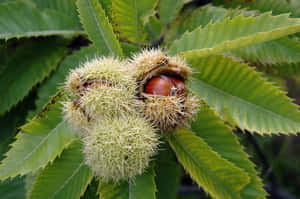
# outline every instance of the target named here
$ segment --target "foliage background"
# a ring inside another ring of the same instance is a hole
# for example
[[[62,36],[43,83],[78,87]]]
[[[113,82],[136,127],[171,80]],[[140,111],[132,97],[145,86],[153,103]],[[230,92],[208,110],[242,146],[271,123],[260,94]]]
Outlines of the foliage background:
[[[48,86],[53,84],[53,76],[60,79],[59,74],[65,74],[63,65],[72,64],[72,60],[66,60],[65,57],[81,47],[90,44],[85,36],[80,36],[70,42],[66,33],[66,39],[61,39],[54,36],[48,39],[38,38],[24,38],[18,39],[14,38],[6,41],[2,38],[8,39],[9,37],[2,36],[0,42],[0,97],[2,100],[4,95],[13,97],[13,94],[7,92],[8,87],[12,87],[13,92],[24,92],[25,98],[8,112],[0,116],[0,125],[1,129],[0,138],[0,161],[3,157],[3,154],[8,151],[10,142],[12,143],[19,127],[24,124],[37,113],[48,99],[49,93],[53,93],[53,86]],[[295,198],[300,196],[300,160],[299,156],[300,146],[300,138],[295,136],[284,136],[262,137],[258,135],[253,136],[236,132],[248,152],[257,166],[257,170],[262,173],[262,177],[272,198]],[[17,14],[12,16],[11,19],[17,20],[29,13],[34,13],[36,9],[43,10],[43,15],[62,15],[65,11],[64,21],[57,20],[57,22],[62,24],[57,26],[63,28],[74,27],[78,27],[78,34],[81,31],[80,24],[73,24],[72,20],[68,20],[69,17],[77,17],[75,8],[66,8],[62,5],[58,6],[62,12],[49,11],[50,8],[58,4],[47,4],[47,1],[39,0],[35,0],[39,8],[32,8],[24,13],[11,12]],[[278,76],[277,74],[269,74],[267,77],[274,81],[282,88],[287,91],[289,96],[296,99],[296,103],[300,104],[300,79],[299,75]],[[12,180],[6,180],[0,184],[0,197],[5,195],[5,199],[24,198],[26,189],[25,182],[25,177],[18,177]],[[179,190],[179,198],[206,198],[205,194],[194,185],[188,175],[182,173],[181,186]],[[9,66],[18,66],[25,62],[29,62],[32,68],[22,68],[18,71],[12,69],[8,75],[12,76],[16,73],[24,73],[24,78],[16,79],[12,82],[6,81],[3,75]],[[177,8],[184,11],[177,22],[181,23],[192,8],[199,7],[212,2],[210,1],[194,1],[186,1],[184,6]],[[296,2],[293,6],[289,7],[283,6],[279,3],[272,7],[272,13],[291,12],[291,9],[300,8],[296,1],[291,0],[292,3]],[[97,186],[94,180],[82,198],[92,198]],[[227,7],[234,7],[237,5],[245,5],[246,0],[234,1],[228,1]],[[33,73],[35,68],[40,67],[40,62],[44,62],[44,69],[39,73]],[[0,5],[0,22],[3,23],[1,16],[4,16],[10,10],[2,10]],[[39,57],[40,59],[35,63],[31,63],[29,57]],[[154,45],[160,42],[161,38],[157,37],[155,41],[148,41]],[[212,3],[218,5],[224,1],[216,0]],[[121,44],[129,48],[134,48],[125,42]],[[51,26],[47,21],[47,16],[42,23]],[[268,5],[260,9],[265,9],[269,12]],[[167,37],[176,37],[170,32]],[[267,5],[276,1],[265,1]],[[23,26],[25,30],[31,24],[27,24]],[[255,6],[249,1],[248,7]],[[0,0],[1,4],[10,0]],[[166,23],[170,19],[162,18]],[[178,168],[178,172],[183,172],[182,168]],[[102,1],[103,6],[105,9],[105,1]],[[56,75],[54,76],[53,70],[57,71]],[[294,15],[299,14],[296,9]],[[56,47],[54,51],[51,45]],[[94,51],[87,48],[86,51]],[[32,51],[24,50],[26,49],[32,49]],[[158,36],[153,31],[154,36]],[[32,90],[31,85],[35,85]],[[80,53],[76,56],[81,57]],[[51,56],[52,59],[46,59]],[[31,77],[26,74],[32,74]],[[4,23],[12,23],[8,21]],[[155,25],[155,21],[151,22]],[[122,33],[122,29],[118,30]],[[174,30],[174,34],[178,30]],[[29,94],[26,93],[30,90]]]

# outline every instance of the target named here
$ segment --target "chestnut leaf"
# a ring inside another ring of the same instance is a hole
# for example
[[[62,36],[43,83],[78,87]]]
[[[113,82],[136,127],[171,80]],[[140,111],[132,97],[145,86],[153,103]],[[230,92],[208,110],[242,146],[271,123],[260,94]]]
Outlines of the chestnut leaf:
[[[214,110],[206,106],[203,106],[198,113],[196,119],[192,122],[191,127],[192,131],[198,136],[204,140],[209,146],[223,158],[229,161],[246,172],[247,172],[250,178],[250,183],[244,187],[241,191],[241,198],[254,199],[261,199],[266,198],[266,193],[263,188],[262,180],[258,177],[258,173],[255,169],[255,165],[249,160],[249,156],[243,149],[238,140],[238,137],[233,134],[232,130],[229,126],[225,125],[224,121],[218,117]]]
[[[286,96],[286,93],[282,91],[271,83],[266,81],[260,74],[246,64],[225,57],[221,55],[213,55],[205,57],[201,57],[201,60],[195,53],[194,57],[187,60],[195,71],[194,77],[191,81],[192,90],[204,100],[206,101],[208,105],[215,109],[220,116],[226,121],[243,129],[258,133],[262,135],[267,134],[296,134],[300,129],[300,113],[296,104],[292,103],[292,100]]]
[[[214,3],[218,5],[222,4],[226,7],[235,8],[240,8],[240,7],[253,10],[258,10],[261,12],[265,12],[272,11],[273,14],[292,13],[292,16],[297,16],[297,7],[290,2],[285,0],[250,0],[252,1],[244,0],[217,0],[213,0]],[[298,9],[299,11],[299,6]]]
[[[78,141],[74,141],[68,148],[64,150],[60,157],[57,158],[52,164],[48,164],[46,168],[41,171],[36,179],[34,184],[30,192],[29,197],[30,199],[51,198],[61,199],[72,198],[80,198],[85,191],[88,185],[91,181],[93,176],[91,171],[84,161],[84,158],[81,151],[82,149],[82,144]],[[47,189],[44,188],[47,187]]]
[[[185,0],[160,0],[159,2],[158,11],[160,18],[164,25],[168,25],[177,15],[179,12],[183,7],[184,6]]]
[[[7,64],[4,69],[0,74],[0,102],[0,115],[4,114],[24,98],[32,89],[36,84],[42,82],[51,72],[55,70],[63,55],[68,49],[64,46],[69,42],[63,39],[51,38],[47,38],[43,40],[30,41],[26,41],[21,45],[9,56]]]
[[[155,170],[156,174],[155,178],[157,189],[156,198],[159,199],[176,199],[177,197],[178,189],[180,185],[181,173],[181,166],[177,161],[174,153],[168,145],[168,143],[165,143],[160,146],[161,150],[157,156],[155,163]]]
[[[191,32],[187,32],[180,38],[172,43],[170,47],[170,53],[175,54],[179,53],[183,54],[187,57],[192,56],[196,53],[200,56],[206,56],[231,50],[249,45],[271,40],[292,34],[300,31],[300,19],[290,18],[288,14],[284,14],[276,16],[272,16],[271,13],[264,13],[256,17],[251,16],[247,17],[240,15],[233,17],[234,18],[228,17],[213,24],[209,24],[203,28],[201,26]]]
[[[294,38],[290,38],[287,36],[278,39],[234,49],[230,51],[224,52],[227,54],[236,56],[241,58],[254,65],[260,65],[262,70],[266,70],[273,74],[284,76],[292,75],[300,72],[300,44],[298,40]],[[194,10],[192,13],[186,13],[182,14],[180,19],[173,23],[168,31],[167,37],[172,39],[177,37],[187,31],[192,31],[200,26],[204,27],[210,23],[215,23],[226,18],[230,16],[233,17],[243,13],[246,16],[254,16],[259,13],[256,11],[246,11],[245,9],[241,10],[238,9],[232,10],[227,9],[210,5],[206,5],[199,9]]]
[[[93,42],[95,46],[101,54],[106,55],[114,55],[122,57],[123,53],[119,43],[114,33],[111,25],[100,3],[96,0],[77,0],[77,4],[80,20],[88,35],[89,39]]]
[[[130,180],[128,181],[124,180],[122,181],[117,183],[113,182],[109,182],[105,183],[100,181],[98,189],[98,192],[101,199],[116,199],[114,198],[123,199],[137,199],[141,198],[146,199],[155,199],[156,187],[155,181],[155,177],[154,164],[152,163],[143,174],[136,176],[134,181]]]
[[[250,182],[250,177],[243,169],[239,168],[232,163],[227,160],[223,158],[217,153],[201,138],[195,135],[193,132],[183,128],[181,128],[172,133],[168,135],[168,141],[175,152],[178,160],[183,166],[190,175],[193,180],[214,198],[219,199],[236,199],[241,198],[240,195],[241,190]]]
[[[42,12],[37,8],[35,4],[28,1],[16,1],[0,4],[0,39],[6,39],[15,38],[41,36],[62,35],[78,35],[84,33],[81,28],[80,23],[73,19],[69,16],[61,12],[54,10],[46,10]]]
[[[76,0],[58,0],[60,1],[54,0],[46,0],[48,1],[42,0],[32,0],[35,4],[36,2],[37,7],[41,9],[50,9],[58,11],[65,14],[70,17],[79,24],[80,24],[76,4]]]
[[[59,101],[59,97],[56,97],[50,104],[44,108],[44,112],[39,115],[32,120],[27,125],[22,127],[22,131],[16,136],[16,141],[11,144],[12,148],[5,154],[6,158],[1,161],[0,168],[0,180],[4,180],[10,177],[12,178],[18,175],[24,175],[30,172],[34,172],[41,168],[45,167],[48,163],[53,161],[56,157],[60,155],[66,146],[67,146],[75,139],[77,139],[77,133],[68,125],[67,121],[62,120],[61,105]]]
[[[159,0],[119,0],[117,1],[112,1],[112,17],[114,26],[114,30],[119,33],[118,36],[123,41],[136,43],[139,47],[146,38],[144,31],[144,27],[145,23],[149,20],[149,17],[155,14],[154,8],[155,8]]]

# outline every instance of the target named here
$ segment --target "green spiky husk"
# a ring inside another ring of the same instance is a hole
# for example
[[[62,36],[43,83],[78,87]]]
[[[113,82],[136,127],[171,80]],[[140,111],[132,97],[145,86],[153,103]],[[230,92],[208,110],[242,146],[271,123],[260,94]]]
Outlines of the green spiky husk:
[[[78,104],[77,104],[72,101],[66,101],[63,103],[63,107],[64,119],[68,121],[75,130],[79,130],[79,132],[86,132],[90,129],[91,125],[92,121],[91,123],[90,119],[84,111],[84,110],[80,108]]]
[[[107,181],[111,180],[116,182],[122,179],[130,179],[139,174],[143,173],[144,169],[148,166],[151,159],[156,153],[159,142],[159,137],[155,132],[150,122],[136,114],[130,114],[125,117],[120,117],[108,118],[98,123],[83,140],[84,146],[83,153],[85,154],[86,162],[97,176],[101,178],[102,181]]]
[[[64,107],[65,118],[70,121],[73,127],[81,130],[90,128],[94,125],[93,123],[106,118],[113,117],[117,115],[121,115],[125,113],[134,111],[137,107],[138,101],[134,96],[136,95],[136,88],[135,79],[130,75],[125,63],[113,58],[97,58],[83,64],[82,66],[70,72],[65,84],[65,90],[69,97],[69,98]]]
[[[143,113],[145,117],[151,121],[163,132],[170,131],[179,126],[183,125],[188,126],[190,120],[192,120],[194,115],[198,111],[199,107],[199,102],[198,98],[190,94],[185,97],[171,96],[165,96],[145,95],[144,93],[145,100],[142,106]]]
[[[118,86],[119,87],[113,86],[103,86],[103,85],[98,88],[94,89],[90,89],[85,95],[80,98],[79,104],[91,118],[96,118],[99,120],[106,118],[113,117],[116,115],[122,115],[128,112],[132,112],[138,104],[138,100],[134,97],[135,95],[135,87],[131,88],[124,87]]]
[[[65,90],[70,93],[74,96],[79,96],[83,94],[87,90],[84,85],[85,83],[97,80],[101,81],[101,84],[111,85],[116,86],[120,86],[130,88],[135,85],[135,80],[130,73],[129,69],[126,65],[126,63],[112,57],[104,58],[96,58],[90,61],[88,61],[83,64],[78,68],[72,70],[66,80]]]
[[[189,73],[191,73],[191,69],[190,69],[182,58],[178,56],[172,56],[174,57],[168,56],[165,52],[160,49],[151,49],[149,50],[145,50],[138,54],[134,55],[129,65],[133,72],[133,75],[136,79],[139,85],[140,93],[142,93],[142,89],[148,80],[155,76],[163,74],[168,75],[172,75],[179,76],[185,80],[188,78]]]
[[[170,131],[179,126],[184,125],[188,125],[188,121],[192,119],[198,109],[199,99],[188,93],[188,89],[185,91],[187,94],[179,96],[163,96],[151,95],[144,93],[145,86],[153,77],[161,75],[169,76],[177,78],[181,81],[187,81],[191,70],[182,58],[178,56],[168,56],[167,53],[159,49],[151,49],[149,50],[145,50],[139,54],[136,54],[130,62],[130,66],[135,72],[133,73],[136,79],[138,86],[138,95],[143,102],[141,107],[141,111],[144,116],[151,121],[163,132]]]

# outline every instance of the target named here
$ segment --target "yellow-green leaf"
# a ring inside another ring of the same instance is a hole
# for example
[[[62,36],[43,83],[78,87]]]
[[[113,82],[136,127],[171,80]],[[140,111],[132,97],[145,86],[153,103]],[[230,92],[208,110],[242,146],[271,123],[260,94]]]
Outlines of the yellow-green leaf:
[[[156,198],[159,199],[176,199],[180,183],[181,175],[181,168],[179,164],[176,160],[176,158],[170,147],[169,147],[167,143],[159,147],[162,149],[160,150],[157,159],[156,157],[155,168],[156,175],[155,179],[157,188]]]
[[[76,35],[85,33],[81,29],[80,24],[75,20],[70,17],[64,13],[53,10],[46,10],[42,12],[34,4],[29,1],[16,1],[0,4],[0,39],[7,39],[14,38],[39,36],[62,35]]]
[[[186,0],[160,0],[159,3],[158,8],[158,12],[160,19],[164,24],[165,25],[169,24],[177,15],[184,5],[184,1]]]
[[[192,89],[212,107],[216,110],[221,117],[232,124],[236,125],[242,129],[244,129],[261,134],[297,133],[300,129],[300,113],[297,105],[292,103],[290,99],[286,96],[284,92],[267,81],[251,68],[244,64],[221,55],[213,55],[205,57],[200,57],[195,54],[193,58],[189,58],[188,61],[195,71],[194,78],[191,82]]]
[[[205,141],[191,132],[185,129],[179,129],[173,132],[168,136],[168,140],[171,146],[175,152],[179,161],[190,175],[204,190],[210,194],[215,198],[220,199],[226,198],[227,199],[236,199],[240,198],[240,192],[250,181],[248,174],[230,162],[223,158],[209,147]]]
[[[12,144],[12,148],[5,154],[6,158],[0,163],[0,180],[4,180],[10,177],[12,178],[18,175],[24,175],[30,172],[34,172],[41,168],[45,167],[48,163],[53,161],[58,156],[61,154],[65,147],[69,145],[73,140],[77,138],[77,134],[71,128],[66,121],[62,120],[61,104],[57,102],[61,97],[55,97],[51,103],[51,105],[45,107],[44,111],[27,125],[22,128],[24,132],[20,132],[16,137],[16,141]]]
[[[122,57],[123,55],[120,45],[113,32],[112,27],[101,5],[98,0],[77,0],[77,5],[81,22],[87,33],[90,39],[98,50],[102,55],[114,55]]]
[[[80,141],[75,141],[65,150],[63,152],[60,157],[55,160],[52,164],[48,164],[46,168],[39,174],[30,192],[29,199],[40,199],[44,198],[59,199],[78,199],[82,196],[86,189],[88,185],[91,181],[93,176],[91,171],[84,161],[84,158],[82,154],[82,147]]]
[[[157,4],[158,0],[119,0],[115,1],[112,1],[112,17],[115,31],[118,32],[119,38],[123,41],[127,41],[137,43],[139,47],[145,39],[144,28],[145,23],[149,20],[147,19],[154,14],[154,9]]]
[[[112,182],[105,183],[100,181],[99,187],[98,191],[101,199],[141,199],[139,198],[148,199],[155,199],[156,186],[155,183],[155,173],[153,164],[142,174],[137,176],[133,179],[129,181],[125,181],[125,180],[118,183]]]
[[[63,40],[52,38],[47,38],[47,39],[31,41],[27,41],[18,47],[12,55],[10,55],[7,65],[1,73],[0,76],[0,85],[2,85],[0,88],[0,115],[6,112],[24,98],[36,84],[40,82],[46,78],[57,66],[59,62],[62,58],[67,49],[65,46],[67,45],[67,42]]]
[[[244,187],[241,191],[241,198],[246,199],[262,199],[266,198],[266,192],[264,191],[262,182],[257,173],[254,165],[249,159],[248,154],[243,151],[243,148],[240,144],[237,137],[233,134],[231,128],[224,124],[224,121],[219,118],[214,112],[211,108],[203,106],[198,113],[196,119],[191,125],[193,131],[196,135],[200,137],[215,151],[223,158],[229,161],[246,172],[247,172],[250,177],[250,183]]]
[[[291,34],[295,33],[300,31],[300,19],[294,18],[289,18],[287,14],[273,16],[269,13],[265,13],[256,17],[252,16],[248,17],[241,15],[232,18],[226,18],[213,24],[209,24],[203,28],[199,27],[191,32],[186,32],[182,37],[175,41],[173,43],[170,47],[170,52],[174,54],[178,53],[185,54],[186,57],[195,55],[195,53],[200,56],[205,56],[222,52],[245,46],[275,39]]]

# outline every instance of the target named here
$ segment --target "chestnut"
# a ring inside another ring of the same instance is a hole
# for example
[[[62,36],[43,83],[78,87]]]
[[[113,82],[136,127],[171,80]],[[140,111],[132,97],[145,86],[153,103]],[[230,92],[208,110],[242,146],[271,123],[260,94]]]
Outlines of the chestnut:
[[[170,132],[180,126],[188,126],[190,120],[194,118],[199,107],[199,99],[191,92],[185,82],[189,79],[189,75],[193,72],[182,57],[178,56],[169,56],[167,53],[160,49],[145,49],[144,51],[134,56],[130,61],[130,69],[132,69],[134,77],[136,78],[137,86],[137,95],[140,102],[139,104],[142,115],[152,122],[154,126],[162,132]]]
[[[185,86],[183,81],[175,77],[163,75],[158,75],[160,76],[154,77],[148,81],[145,87],[144,92],[148,94],[154,95],[167,96],[180,96],[184,95]]]

